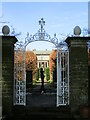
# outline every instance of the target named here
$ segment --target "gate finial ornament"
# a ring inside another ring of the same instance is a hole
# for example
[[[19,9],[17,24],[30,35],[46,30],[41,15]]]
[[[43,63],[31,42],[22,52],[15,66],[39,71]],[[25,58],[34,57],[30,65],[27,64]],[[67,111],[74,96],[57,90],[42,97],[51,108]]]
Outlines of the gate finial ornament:
[[[74,33],[77,37],[78,36],[81,34],[81,28],[78,26],[77,25],[74,29]]]
[[[43,18],[42,17],[40,21],[39,19],[39,25],[41,25],[41,29],[43,29],[43,27],[45,24],[45,22]]]
[[[10,33],[10,29],[9,26],[5,25],[4,27],[3,25],[2,32],[4,35],[8,35]]]

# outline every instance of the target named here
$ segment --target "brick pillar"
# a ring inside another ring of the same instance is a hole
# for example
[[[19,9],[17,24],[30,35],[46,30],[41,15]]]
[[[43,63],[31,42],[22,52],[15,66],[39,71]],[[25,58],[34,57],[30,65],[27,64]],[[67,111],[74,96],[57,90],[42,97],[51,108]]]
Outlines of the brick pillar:
[[[2,113],[3,115],[7,115],[10,114],[11,110],[12,112],[13,100],[13,91],[14,75],[14,45],[17,41],[17,39],[13,36],[0,36],[0,42],[2,39]]]
[[[66,43],[67,42],[69,46],[70,56],[69,60],[70,68],[70,106],[72,111],[74,111],[78,109],[80,107],[86,105],[88,105],[88,52],[87,43],[89,39],[88,37],[69,37],[66,39]]]
[[[88,73],[89,83],[89,94],[88,92],[89,96],[89,107],[90,105],[90,48],[88,51],[88,71],[89,75]]]
[[[0,40],[0,120],[1,120],[2,116],[2,40]]]

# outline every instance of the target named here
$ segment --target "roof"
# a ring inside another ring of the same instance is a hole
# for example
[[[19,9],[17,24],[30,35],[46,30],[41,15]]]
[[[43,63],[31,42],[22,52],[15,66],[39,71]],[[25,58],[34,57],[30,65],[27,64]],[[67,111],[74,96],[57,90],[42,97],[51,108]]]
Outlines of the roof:
[[[45,55],[48,55],[52,52],[47,50],[45,51],[32,51],[37,55],[43,55],[41,54]]]

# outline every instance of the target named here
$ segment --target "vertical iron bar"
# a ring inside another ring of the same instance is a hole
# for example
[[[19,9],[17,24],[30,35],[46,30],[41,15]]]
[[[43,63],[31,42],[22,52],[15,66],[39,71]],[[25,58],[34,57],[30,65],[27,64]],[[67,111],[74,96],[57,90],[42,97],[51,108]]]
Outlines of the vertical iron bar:
[[[60,52],[60,58],[59,65],[60,63],[59,74],[60,74],[59,81],[59,94],[60,92],[59,99],[60,102],[58,103],[61,104],[62,100],[61,96],[62,94],[61,95],[62,89],[62,74],[61,76],[62,71],[61,58],[62,58],[61,51]]]
[[[62,71],[63,77],[62,79],[63,83],[63,105],[64,103],[64,50],[63,52],[63,56],[62,61],[63,59],[63,66],[62,64],[63,68],[63,73]]]
[[[15,105],[15,47],[14,49],[14,76],[13,89],[13,105]]]
[[[20,60],[19,63],[19,70],[18,68],[19,76],[19,87],[18,85],[19,89],[19,104],[20,102],[20,86],[21,88],[20,83]],[[20,48],[19,50],[19,61],[20,59]]]
[[[58,90],[59,92],[58,82],[59,78],[58,80],[59,76],[58,78],[58,60],[59,62],[58,57],[58,46],[57,49],[57,106],[59,106],[58,103],[59,103],[58,98]]]
[[[67,76],[68,78],[67,74],[68,70],[67,72],[67,63],[68,65],[67,56],[68,58],[67,54],[68,56],[67,51],[65,51],[65,90],[66,88],[65,93],[66,97],[65,95],[66,101],[65,103],[67,104],[68,103],[67,99],[68,95],[67,94],[68,84],[68,80]]]
[[[16,87],[15,92],[15,100],[16,98],[15,102],[17,105],[17,90],[18,92],[17,88],[18,78],[18,73],[19,75],[18,70],[19,67],[18,66],[19,65],[18,61],[19,49],[17,49],[17,69],[16,68],[17,74],[17,79],[15,83],[15,89]]]
[[[24,105],[26,105],[26,47],[24,47]]]

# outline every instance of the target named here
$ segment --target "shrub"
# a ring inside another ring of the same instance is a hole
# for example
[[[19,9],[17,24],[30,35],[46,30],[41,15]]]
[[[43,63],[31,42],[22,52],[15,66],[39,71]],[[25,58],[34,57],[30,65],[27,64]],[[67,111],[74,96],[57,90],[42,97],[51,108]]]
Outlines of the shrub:
[[[41,78],[40,67],[39,69],[39,78]]]
[[[48,68],[44,68],[44,74],[46,74],[46,69]]]
[[[37,68],[37,80],[39,80],[39,68]]]
[[[46,80],[48,81],[50,79],[49,68],[46,68]]]

